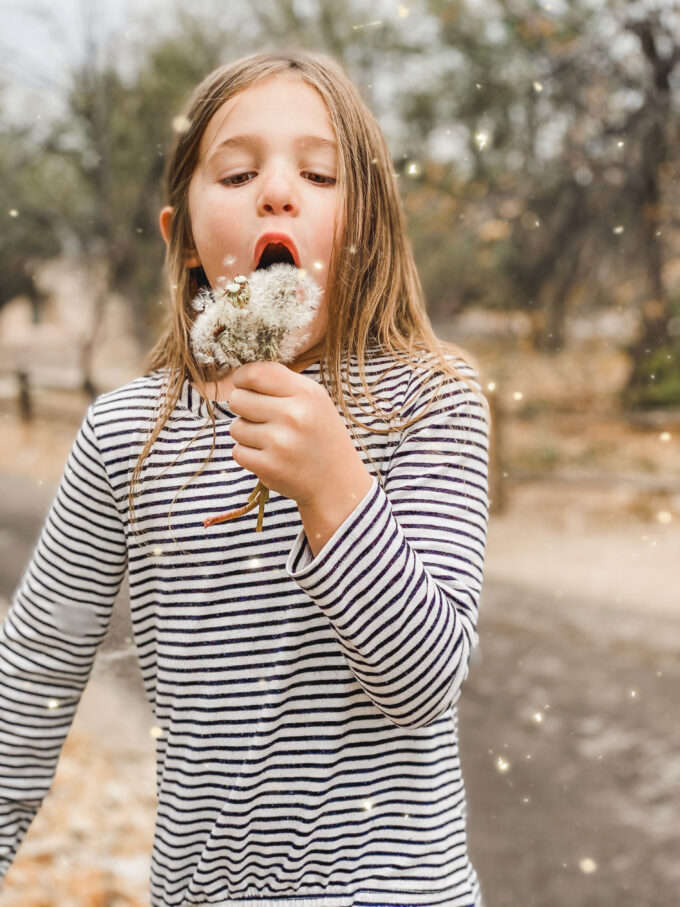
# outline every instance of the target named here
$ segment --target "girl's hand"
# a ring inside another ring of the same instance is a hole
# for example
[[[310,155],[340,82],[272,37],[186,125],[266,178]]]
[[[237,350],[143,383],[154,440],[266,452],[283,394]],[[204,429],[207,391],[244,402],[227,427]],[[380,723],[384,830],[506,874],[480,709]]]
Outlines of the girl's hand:
[[[274,361],[259,361],[243,364],[232,373],[234,389],[228,402],[231,409],[238,417],[231,424],[231,434],[234,441],[233,458],[242,467],[254,473],[266,488],[296,501],[298,505],[309,506],[324,499],[324,489],[332,488],[349,471],[356,471],[357,461],[363,465],[346,425],[323,385],[290,369],[282,363]]]

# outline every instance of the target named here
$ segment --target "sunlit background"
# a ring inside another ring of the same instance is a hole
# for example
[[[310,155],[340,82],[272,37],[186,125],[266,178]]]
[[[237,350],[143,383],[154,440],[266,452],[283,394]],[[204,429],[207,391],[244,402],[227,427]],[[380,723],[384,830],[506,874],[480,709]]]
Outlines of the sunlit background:
[[[250,52],[292,45],[330,53],[345,67],[385,131],[432,322],[439,336],[463,346],[477,366],[492,409],[491,514],[479,626],[481,642],[459,703],[461,750],[468,795],[470,851],[489,907],[553,907],[564,904],[671,907],[680,889],[678,666],[680,599],[680,11],[676,3],[453,0],[248,0],[172,3],[155,0],[60,0],[50,3],[0,2],[0,514],[0,607],[4,613],[33,549],[76,432],[91,398],[137,377],[169,303],[158,222],[163,165],[189,91],[213,67]],[[53,789],[30,829],[0,895],[0,905],[145,905],[155,802],[153,748],[157,732],[141,689],[124,589],[62,756]]]

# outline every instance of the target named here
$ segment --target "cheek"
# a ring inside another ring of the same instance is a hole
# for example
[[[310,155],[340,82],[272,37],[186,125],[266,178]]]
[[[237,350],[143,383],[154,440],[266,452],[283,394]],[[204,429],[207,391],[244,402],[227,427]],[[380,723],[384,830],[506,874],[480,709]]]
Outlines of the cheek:
[[[188,202],[190,219],[196,237],[202,236],[208,242],[216,227],[230,221],[223,202],[216,190],[221,189],[221,186],[207,186],[200,183],[190,189]]]

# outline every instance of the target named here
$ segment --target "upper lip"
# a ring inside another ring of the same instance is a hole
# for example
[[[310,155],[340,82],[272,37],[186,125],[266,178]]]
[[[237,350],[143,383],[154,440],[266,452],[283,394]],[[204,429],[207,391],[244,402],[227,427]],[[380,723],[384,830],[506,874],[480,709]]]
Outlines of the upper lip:
[[[254,254],[253,269],[256,269],[264,250],[268,244],[273,243],[283,244],[291,253],[295,263],[296,267],[300,267],[300,260],[297,248],[291,237],[286,234],[278,232],[267,232],[260,237],[256,244]]]

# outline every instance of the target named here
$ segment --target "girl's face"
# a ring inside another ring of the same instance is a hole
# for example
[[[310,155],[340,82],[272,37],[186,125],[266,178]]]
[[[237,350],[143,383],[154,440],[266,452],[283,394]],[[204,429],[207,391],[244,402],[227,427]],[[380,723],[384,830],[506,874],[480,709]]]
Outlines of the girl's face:
[[[190,181],[188,203],[195,248],[187,253],[186,267],[202,266],[212,287],[221,275],[230,279],[238,275],[247,275],[257,267],[256,249],[261,236],[270,232],[286,234],[294,242],[299,258],[298,263],[324,290],[321,303],[308,329],[312,335],[305,347],[307,351],[324,337],[327,324],[326,287],[336,211],[340,213],[341,195],[337,183],[337,156],[335,135],[323,98],[309,84],[275,75],[247,88],[224,103],[210,120],[201,140],[198,165]],[[166,207],[161,214],[161,230],[168,241],[172,209]],[[344,234],[344,219],[339,222],[339,240]]]

